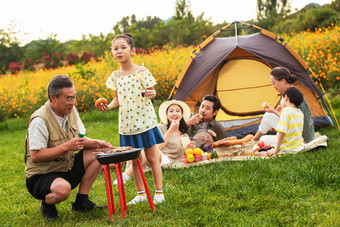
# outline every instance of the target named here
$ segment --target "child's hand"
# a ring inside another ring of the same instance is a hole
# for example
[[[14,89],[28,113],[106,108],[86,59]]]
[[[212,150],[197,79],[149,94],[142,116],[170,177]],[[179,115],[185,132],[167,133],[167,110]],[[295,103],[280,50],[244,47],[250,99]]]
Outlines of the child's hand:
[[[101,103],[97,108],[101,111],[105,111],[109,110],[109,108],[107,104]]]
[[[156,91],[153,89],[147,89],[146,91],[145,89],[144,97],[153,98],[157,97],[156,96]]]
[[[266,152],[266,154],[269,158],[270,157],[276,154],[277,153],[279,152],[276,152],[275,148],[273,148],[269,150]]]

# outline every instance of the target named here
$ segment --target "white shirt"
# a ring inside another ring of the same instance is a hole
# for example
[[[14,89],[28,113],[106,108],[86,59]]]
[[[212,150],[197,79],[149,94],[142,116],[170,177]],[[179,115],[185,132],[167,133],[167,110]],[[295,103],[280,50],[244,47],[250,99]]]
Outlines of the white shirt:
[[[29,126],[28,132],[29,136],[29,144],[30,150],[40,150],[47,147],[49,135],[46,125],[44,121],[41,117],[35,117],[31,122]],[[63,116],[65,117],[60,117],[55,114],[50,106],[48,105],[57,121],[59,124],[65,131],[68,135],[68,120],[66,115]],[[75,107],[74,108],[79,132],[85,134],[86,129],[85,128],[79,116],[79,114]]]

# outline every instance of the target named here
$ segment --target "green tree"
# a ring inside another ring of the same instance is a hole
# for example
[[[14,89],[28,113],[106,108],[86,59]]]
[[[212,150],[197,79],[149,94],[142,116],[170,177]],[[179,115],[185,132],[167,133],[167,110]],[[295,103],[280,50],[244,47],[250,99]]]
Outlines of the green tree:
[[[57,34],[54,34],[44,40],[34,40],[24,46],[25,50],[25,59],[29,58],[35,61],[36,61],[40,60],[44,53],[52,57],[55,53],[66,54],[66,45],[58,40],[56,38]]]
[[[176,0],[175,7],[175,12],[174,19],[176,20],[180,20],[184,18],[188,19],[189,21],[193,22],[194,18],[191,11],[191,6],[189,2],[185,0]]]
[[[10,62],[21,62],[22,60],[23,52],[24,52],[23,48],[19,46],[20,42],[17,38],[17,37],[20,32],[21,31],[16,31],[16,25],[13,23],[11,23],[8,29],[0,29],[0,74],[4,74],[8,68]]]
[[[331,8],[338,12],[340,12],[340,0],[333,0],[330,5]]]
[[[84,35],[83,35],[81,40],[76,40],[68,41],[66,44],[66,52],[69,53],[74,53],[80,55],[84,52],[94,53],[96,57],[97,56],[102,56],[106,53],[105,52],[110,50],[111,42],[113,38],[113,33],[109,33],[105,36],[102,32],[99,36],[90,34],[88,36]]]
[[[287,16],[290,12],[291,6],[290,8],[290,4],[288,0],[257,0],[257,19],[261,20],[263,19],[267,19],[271,17],[276,17],[279,15],[283,17]]]

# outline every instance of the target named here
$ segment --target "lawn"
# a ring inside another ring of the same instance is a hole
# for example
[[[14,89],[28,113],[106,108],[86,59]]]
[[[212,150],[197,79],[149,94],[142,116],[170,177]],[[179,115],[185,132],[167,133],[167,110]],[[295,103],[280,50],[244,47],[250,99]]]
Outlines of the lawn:
[[[115,222],[110,221],[107,210],[84,213],[71,212],[71,203],[74,199],[77,191],[73,190],[69,199],[57,205],[60,217],[57,221],[53,222],[44,220],[39,212],[40,202],[29,194],[25,186],[24,161],[24,146],[27,118],[8,120],[0,124],[0,169],[1,173],[0,184],[0,226],[109,226],[113,224],[128,226],[267,226],[293,225],[304,226],[308,225],[333,226],[340,226],[340,150],[340,132],[337,128],[331,127],[318,131],[329,137],[328,147],[300,154],[268,159],[237,162],[223,162],[182,169],[163,169],[163,188],[166,198],[166,202],[155,206],[155,212],[151,211],[148,203],[129,206],[125,218],[121,220],[118,191],[114,186],[115,203],[117,212],[114,216]],[[86,136],[110,141],[113,145],[118,145],[117,122],[117,111],[112,111],[101,113],[96,112],[80,114],[87,129]],[[90,198],[98,204],[106,204],[106,197],[104,176],[102,172],[91,189]],[[134,184],[131,180],[125,186],[127,200],[132,199],[136,193]],[[152,176],[150,172],[145,173],[153,197],[154,191]],[[335,109],[339,114],[340,105],[335,105]],[[339,98],[332,102],[339,104]]]

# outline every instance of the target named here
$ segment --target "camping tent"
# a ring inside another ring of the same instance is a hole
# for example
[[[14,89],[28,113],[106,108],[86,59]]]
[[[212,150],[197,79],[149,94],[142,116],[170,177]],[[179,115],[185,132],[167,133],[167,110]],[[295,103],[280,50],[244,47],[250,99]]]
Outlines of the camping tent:
[[[237,22],[233,22],[211,35],[195,49],[180,74],[173,90],[177,89],[173,99],[185,101],[190,107],[193,113],[197,113],[202,99],[206,94],[215,94],[220,98],[222,107],[215,119],[225,127],[228,136],[233,135],[240,137],[250,133],[255,133],[264,113],[263,108],[261,104],[265,101],[269,102],[272,106],[276,106],[279,102],[280,96],[273,87],[269,76],[272,68],[279,66],[286,67],[291,73],[296,75],[298,79],[295,85],[302,91],[311,110],[315,127],[333,125],[331,118],[326,115],[325,110],[330,114],[322,94],[316,86],[310,75],[313,73],[299,55],[281,38],[268,31],[256,26],[244,23]],[[239,36],[240,25],[248,28],[257,29],[258,33],[243,36]],[[234,25],[235,36],[231,37],[215,37],[220,33],[227,30],[230,25]]]

